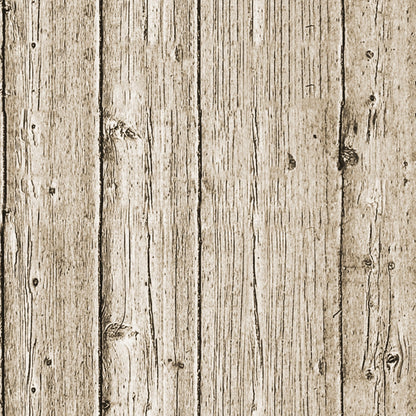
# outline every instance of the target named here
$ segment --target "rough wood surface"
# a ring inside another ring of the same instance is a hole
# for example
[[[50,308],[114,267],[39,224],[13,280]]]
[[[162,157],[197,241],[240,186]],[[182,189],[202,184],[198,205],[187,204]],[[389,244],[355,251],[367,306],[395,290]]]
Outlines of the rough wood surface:
[[[103,34],[104,184],[103,230],[103,407],[108,415],[155,415],[164,414],[193,415],[196,407],[196,284],[198,275],[197,250],[197,197],[198,175],[197,153],[196,50],[196,3],[192,0],[141,1],[135,0],[121,1],[106,0],[103,4]]]
[[[415,332],[412,327],[416,319],[415,257],[416,129],[416,7],[411,0],[213,0],[14,0],[2,2],[0,131],[1,217],[1,388],[0,413],[5,416],[56,415],[183,415],[410,416],[416,414]]]
[[[354,152],[357,163],[346,167],[344,177],[343,264],[343,297],[344,399],[345,415],[416,415],[415,326],[416,317],[415,302],[416,295],[414,262],[416,246],[415,208],[416,176],[415,130],[416,124],[416,66],[414,49],[416,29],[415,4],[411,1],[399,2],[389,0],[378,2],[363,2],[345,1],[345,94],[346,98],[342,126],[344,144]]]
[[[338,170],[338,130],[341,95],[341,66],[339,50],[341,41],[340,4],[334,2],[221,0],[217,2],[203,2],[201,18],[201,76],[203,169],[202,188],[202,398],[202,414],[219,415],[279,414],[284,415],[338,415],[341,409],[338,282],[341,205],[341,176]]]
[[[98,99],[99,62],[98,49],[99,42],[98,9],[88,0],[78,0],[69,5],[65,0],[43,1],[18,0],[3,4],[5,15],[5,106],[7,137],[7,195],[4,230],[4,357],[4,411],[6,415],[95,415],[98,409],[98,235],[99,170],[98,138],[99,128]]]

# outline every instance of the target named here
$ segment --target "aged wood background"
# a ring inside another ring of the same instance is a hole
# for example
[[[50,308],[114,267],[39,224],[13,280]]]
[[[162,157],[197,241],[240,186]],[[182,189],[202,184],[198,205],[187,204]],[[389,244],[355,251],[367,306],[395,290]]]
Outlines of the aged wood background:
[[[416,3],[406,0],[3,0],[1,26],[1,172],[2,224],[1,241],[1,414],[6,416],[57,415],[173,415],[416,416],[416,220]]]

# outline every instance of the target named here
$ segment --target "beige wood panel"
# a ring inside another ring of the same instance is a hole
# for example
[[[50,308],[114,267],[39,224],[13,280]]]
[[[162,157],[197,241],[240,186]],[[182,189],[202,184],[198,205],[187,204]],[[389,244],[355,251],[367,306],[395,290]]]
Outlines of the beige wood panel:
[[[123,415],[194,414],[196,406],[196,339],[196,295],[198,275],[197,210],[198,169],[197,158],[198,141],[197,124],[197,68],[196,64],[197,12],[195,1],[167,1],[107,0],[103,3],[103,97],[104,119],[103,292],[103,399],[106,415]]]
[[[3,3],[5,30],[1,30],[2,80],[0,161],[2,209],[2,390],[1,411],[6,415],[355,415],[411,415],[416,414],[413,323],[416,317],[414,279],[415,226],[413,219],[416,170],[415,131],[416,109],[416,69],[413,57],[416,7],[411,1],[295,0],[103,0],[46,1],[16,0]]]
[[[202,3],[201,26],[202,178],[202,309],[201,414],[220,415],[276,414],[287,415],[335,415],[341,413],[339,306],[339,261],[341,205],[341,176],[338,170],[338,141],[341,98],[341,4],[330,1],[222,0]]]
[[[415,301],[416,295],[414,262],[416,246],[414,217],[416,184],[415,122],[416,106],[416,72],[414,48],[416,28],[415,5],[412,1],[355,2],[347,0],[345,4],[345,104],[343,120],[343,138],[346,147],[356,154],[356,165],[346,167],[344,175],[343,290],[343,336],[345,372],[344,401],[344,415],[412,415],[416,413],[416,378],[414,348],[416,337],[414,326],[416,318]]]
[[[8,2],[5,6],[5,113],[7,117],[7,194],[4,237],[4,363],[5,415],[95,415],[98,411],[98,236],[99,179],[98,48],[99,43],[98,10],[95,3],[89,0],[65,1],[38,1],[21,0]]]

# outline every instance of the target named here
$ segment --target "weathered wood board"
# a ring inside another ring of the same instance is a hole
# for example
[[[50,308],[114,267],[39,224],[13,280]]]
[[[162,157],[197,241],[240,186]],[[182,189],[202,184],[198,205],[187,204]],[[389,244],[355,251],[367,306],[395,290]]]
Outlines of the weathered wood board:
[[[197,121],[196,52],[197,26],[195,1],[108,1],[103,2],[103,68],[104,165],[103,248],[103,400],[107,415],[122,415],[193,414],[196,407],[196,295],[198,275],[198,254],[197,207],[198,169],[197,154],[198,144]]]
[[[2,2],[0,159],[2,211],[1,222],[1,415],[29,415],[352,415],[416,415],[414,353],[416,224],[413,219],[415,187],[416,60],[413,46],[416,34],[416,6],[409,0],[336,0],[71,0],[15,0]]]
[[[5,16],[4,75],[4,103],[6,174],[7,197],[4,205],[3,300],[3,385],[4,415],[97,415],[99,370],[98,361],[98,287],[99,155],[98,149],[99,121],[98,103],[99,89],[99,39],[98,8],[88,0],[80,0],[71,5],[62,0],[52,2],[21,0],[2,5]]]
[[[416,247],[415,206],[415,188],[416,66],[414,45],[416,32],[416,5],[410,1],[401,2],[389,1],[365,3],[345,1],[345,103],[343,120],[342,139],[355,155],[356,164],[346,167],[344,175],[343,265],[343,348],[345,372],[344,377],[344,415],[416,415],[416,375],[413,349],[416,341],[414,326],[416,319],[415,303],[416,295],[414,260]]]
[[[203,174],[202,183],[202,363],[202,414],[330,415],[340,414],[340,377],[338,268],[339,262],[341,196],[341,176],[338,170],[338,131],[341,65],[339,51],[341,28],[338,20],[340,9],[331,2],[252,2],[227,0],[202,4],[201,65]]]

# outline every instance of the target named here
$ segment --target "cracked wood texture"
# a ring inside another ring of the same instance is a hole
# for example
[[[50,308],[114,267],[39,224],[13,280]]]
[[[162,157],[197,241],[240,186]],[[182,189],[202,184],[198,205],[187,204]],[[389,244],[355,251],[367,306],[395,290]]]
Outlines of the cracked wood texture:
[[[6,123],[6,171],[7,197],[4,208],[3,299],[4,303],[3,330],[3,377],[3,415],[97,415],[99,370],[98,363],[98,287],[99,129],[98,97],[99,93],[99,14],[97,6],[88,0],[78,0],[70,6],[65,0],[41,1],[18,0],[3,4],[5,26],[4,63],[4,119]]]
[[[161,414],[192,415],[196,408],[196,310],[198,267],[197,190],[198,186],[197,77],[197,9],[195,0],[151,0],[104,0],[103,5],[103,88],[104,146],[103,264],[103,406],[107,415],[157,415]]]
[[[202,121],[202,310],[201,415],[338,415],[341,410],[340,390],[339,307],[338,283],[341,198],[341,176],[338,170],[338,130],[341,94],[341,74],[340,45],[341,41],[340,4],[329,1],[221,0],[201,3],[201,87]]]
[[[2,390],[0,405],[2,416],[81,415],[118,416],[155,415],[410,416],[416,414],[414,349],[416,312],[414,195],[416,191],[416,66],[414,50],[416,31],[416,7],[411,0],[240,0],[13,0],[2,3],[2,90],[0,130],[3,136],[0,159],[2,210],[1,228]]]
[[[415,324],[416,318],[415,301],[416,297],[415,274],[416,227],[414,219],[416,183],[416,154],[415,150],[416,106],[416,63],[415,59],[416,13],[415,3],[410,0],[399,2],[392,0],[361,2],[345,0],[345,15],[346,42],[345,49],[345,104],[343,118],[343,138],[345,145],[356,152],[356,166],[347,166],[344,173],[343,268],[343,335],[344,357],[344,415],[416,415],[416,378],[414,348],[416,340]]]

